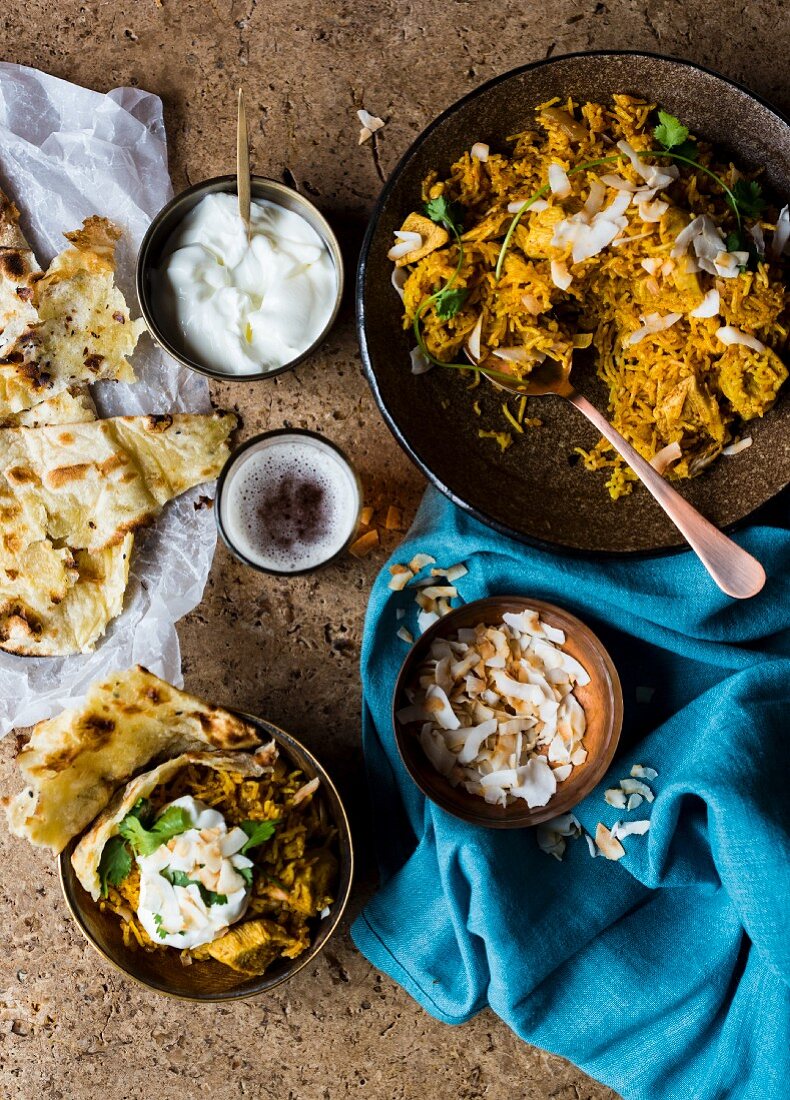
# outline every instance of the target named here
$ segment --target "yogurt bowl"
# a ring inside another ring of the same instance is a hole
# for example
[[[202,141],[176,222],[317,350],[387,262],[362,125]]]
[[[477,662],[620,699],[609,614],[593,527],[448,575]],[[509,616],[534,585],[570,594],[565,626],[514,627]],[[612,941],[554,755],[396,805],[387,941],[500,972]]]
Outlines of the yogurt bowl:
[[[344,276],[342,256],[337,238],[323,215],[311,202],[286,185],[265,177],[251,176],[251,244],[247,249],[242,222],[234,217],[237,192],[235,174],[202,181],[179,194],[156,215],[143,240],[137,257],[136,282],[142,316],[154,340],[183,366],[215,379],[249,381],[275,377],[306,359],[324,340],[337,316],[343,294]]]

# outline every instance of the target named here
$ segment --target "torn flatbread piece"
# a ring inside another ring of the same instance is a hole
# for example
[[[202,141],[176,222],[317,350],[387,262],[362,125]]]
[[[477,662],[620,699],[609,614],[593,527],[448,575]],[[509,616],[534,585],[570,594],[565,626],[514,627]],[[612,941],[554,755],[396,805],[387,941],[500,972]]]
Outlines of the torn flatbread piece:
[[[54,258],[47,271],[30,283],[30,304],[35,314],[0,354],[0,418],[22,410],[77,383],[111,379],[129,382],[134,381],[134,373],[128,360],[144,327],[142,320],[132,322],[123,295],[114,283],[114,250],[121,231],[106,219],[93,216],[85,221],[82,228],[66,235],[72,246]],[[9,283],[4,290],[6,308],[10,308],[11,288]]]
[[[95,404],[86,385],[64,390],[29,407],[16,413],[10,413],[0,419],[0,428],[24,426],[29,427],[38,427],[46,425],[84,422],[97,419],[97,412]]]
[[[37,310],[33,304],[34,285],[41,277],[39,265],[19,225],[19,212],[16,205],[0,190],[0,354],[24,332],[38,320]]]
[[[85,890],[98,902],[101,890],[99,867],[103,850],[109,839],[118,833],[118,826],[141,798],[146,798],[160,785],[166,783],[184,767],[197,765],[256,779],[269,770],[277,754],[273,740],[253,755],[247,753],[187,752],[165,761],[153,769],[134,778],[121,790],[117,792],[109,804],[100,814],[72,852],[71,861],[78,879]]]
[[[14,834],[58,853],[107,806],[117,788],[154,761],[192,750],[236,751],[258,747],[261,737],[254,726],[237,716],[177,689],[139,666],[92,685],[83,704],[37,724],[17,761],[27,786],[7,806],[8,826]]]

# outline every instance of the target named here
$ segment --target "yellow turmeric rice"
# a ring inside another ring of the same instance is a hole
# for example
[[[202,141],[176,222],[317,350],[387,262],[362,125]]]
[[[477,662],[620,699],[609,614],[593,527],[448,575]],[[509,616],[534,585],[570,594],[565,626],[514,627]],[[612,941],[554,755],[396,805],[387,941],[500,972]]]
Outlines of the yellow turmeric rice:
[[[510,153],[491,152],[479,143],[457,160],[444,180],[435,171],[424,181],[422,214],[409,216],[390,255],[403,270],[404,326],[415,327],[421,343],[416,372],[434,362],[457,366],[471,361],[522,377],[546,356],[568,363],[575,349],[592,346],[594,358],[585,355],[575,370],[593,362],[608,389],[610,420],[638,451],[675,479],[691,478],[712,462],[742,431],[744,422],[763,415],[774,402],[788,372],[780,357],[786,349],[790,316],[782,271],[787,217],[763,198],[759,184],[731,164],[718,162],[713,147],[690,136],[680,123],[638,99],[618,94],[610,105],[553,101],[536,108],[535,125],[508,139]],[[581,452],[589,470],[606,469],[612,498],[630,492],[634,476],[603,440],[590,452]],[[480,436],[492,438],[503,450],[520,439],[528,423],[517,403],[504,403],[500,425],[481,425]],[[456,225],[436,234],[430,206],[443,197]],[[449,286],[455,299],[440,293]]]
[[[184,962],[213,958],[244,974],[262,974],[277,958],[294,959],[310,947],[320,913],[333,902],[339,864],[334,852],[336,829],[327,818],[320,791],[312,792],[300,770],[290,770],[281,755],[275,762],[273,772],[258,779],[196,765],[184,766],[171,781],[156,788],[149,798],[152,815],[179,798],[188,794],[223,814],[229,828],[251,822],[277,822],[271,839],[248,852],[253,864],[251,897],[244,917],[213,942],[181,952]],[[100,905],[116,914],[121,920],[125,945],[163,953],[172,949],[151,940],[137,915],[140,880],[139,868],[134,864],[131,871],[119,884],[111,885]]]

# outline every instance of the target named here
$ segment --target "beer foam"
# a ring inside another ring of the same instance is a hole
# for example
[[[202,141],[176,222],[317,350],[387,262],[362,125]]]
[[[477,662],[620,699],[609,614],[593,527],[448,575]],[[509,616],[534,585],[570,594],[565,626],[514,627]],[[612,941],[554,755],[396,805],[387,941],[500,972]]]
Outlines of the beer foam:
[[[287,573],[315,568],[335,555],[348,540],[356,523],[359,504],[358,488],[351,471],[334,449],[320,440],[307,437],[282,435],[269,439],[243,453],[226,479],[220,504],[222,525],[227,539],[245,558],[264,569]]]

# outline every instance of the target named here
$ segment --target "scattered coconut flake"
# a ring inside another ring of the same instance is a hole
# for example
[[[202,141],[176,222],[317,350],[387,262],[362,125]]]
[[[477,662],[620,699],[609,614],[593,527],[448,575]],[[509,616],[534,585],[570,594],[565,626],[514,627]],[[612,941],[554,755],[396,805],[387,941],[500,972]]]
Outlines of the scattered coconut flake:
[[[554,775],[558,783],[567,780],[573,771],[573,763],[566,763],[553,768]]]
[[[732,443],[723,448],[722,454],[726,456],[733,456],[748,448],[752,445],[753,441],[752,436],[746,436],[740,440]]]
[[[638,794],[631,794],[628,798],[626,808],[629,812],[641,805],[644,800],[642,795]]]
[[[675,441],[660,449],[650,461],[650,465],[660,474],[663,474],[666,469],[673,463],[682,457],[682,451],[679,442]]]
[[[471,157],[480,161],[481,162],[485,162],[488,160],[490,149],[487,144],[481,142],[477,142],[472,145],[470,152]]]
[[[430,626],[439,621],[441,617],[437,612],[433,611],[421,610],[418,614],[418,627],[420,634],[424,633]]]
[[[390,504],[387,511],[383,527],[387,530],[402,530],[402,514],[400,509]]]
[[[627,156],[635,170],[645,181],[649,187],[659,190],[666,188],[678,178],[679,172],[676,166],[671,165],[662,170],[655,166],[647,164],[641,160],[630,144],[624,140],[619,140],[616,147]]]
[[[780,212],[778,217],[776,226],[770,246],[770,253],[772,257],[778,259],[783,253],[790,238],[790,207],[786,204]]]
[[[426,373],[432,368],[432,364],[427,357],[417,345],[410,351],[411,369],[412,375],[420,375]]]
[[[483,314],[481,313],[476,323],[469,336],[467,343],[467,348],[470,356],[475,363],[479,362],[481,355],[481,338],[483,319]]]
[[[731,278],[736,277],[748,262],[749,256],[748,251],[720,251],[714,258],[713,262],[715,271],[719,276],[726,278]]]
[[[397,230],[394,234],[396,243],[392,247],[387,254],[388,259],[395,261],[402,258],[410,252],[419,249],[423,243],[423,239],[420,233],[411,231],[401,230]]]
[[[591,857],[595,858],[598,854],[598,850],[596,846],[595,842],[590,834],[586,833],[584,835],[587,843],[589,852]]]
[[[553,284],[562,290],[567,290],[571,285],[573,278],[564,262],[560,261],[552,260],[550,264],[551,276]]]
[[[654,780],[658,777],[658,773],[654,768],[646,767],[640,764],[636,764],[631,767],[630,775],[633,777]]]
[[[689,316],[697,318],[708,318],[718,315],[720,308],[720,293],[716,288],[712,288],[705,295],[701,303],[694,309],[690,311]]]
[[[432,728],[429,723],[422,727],[420,735],[420,744],[431,763],[439,773],[448,777],[456,765],[455,755],[447,747],[440,733]]]
[[[522,303],[527,311],[534,316],[538,316],[542,311],[542,307],[540,301],[532,294],[527,293],[522,296]]]
[[[606,194],[606,186],[598,179],[594,179],[590,186],[590,190],[587,198],[584,204],[584,211],[588,218],[591,218],[601,210]]]
[[[363,108],[356,111],[361,127],[358,144],[362,144],[371,138],[374,133],[381,129],[385,124],[383,120],[377,116],[375,116]]]
[[[468,568],[462,563],[458,563],[442,571],[447,580],[452,583],[464,576],[468,574]]]
[[[388,583],[388,588],[394,591],[402,591],[414,576],[412,570],[406,566],[395,564],[388,569],[392,577]]]
[[[330,916],[331,911],[329,905],[320,911],[319,916],[321,920],[323,920]]]
[[[405,626],[401,626],[397,632],[397,637],[401,640],[409,644],[413,643],[414,639],[412,634],[410,632]]]
[[[646,784],[635,778],[625,778],[620,781],[620,788],[627,794],[639,794],[643,796],[645,800],[651,803],[654,801],[654,795],[652,791]]]
[[[671,313],[664,315],[656,312],[640,316],[642,327],[629,335],[626,341],[628,345],[635,345],[647,336],[666,330],[676,323],[683,316],[679,313]]]
[[[603,856],[610,860],[619,860],[625,855],[625,851],[620,843],[602,823],[598,823],[596,828],[595,839],[598,849]]]
[[[612,835],[619,839],[632,835],[644,835],[649,831],[650,825],[650,819],[640,820],[625,822],[617,822],[615,834],[615,828],[612,829]]]
[[[744,332],[740,329],[730,325],[725,325],[716,330],[715,336],[723,343],[728,346],[735,344],[741,344],[757,352],[761,352],[765,351],[765,345],[752,335]]]
[[[379,538],[377,530],[372,530],[367,532],[355,541],[349,548],[349,552],[353,557],[362,558],[368,555],[379,543]]]
[[[751,225],[748,230],[753,240],[757,252],[760,257],[764,256],[766,251],[766,247],[764,235],[762,227],[756,223]]]
[[[404,287],[408,277],[408,273],[405,267],[399,267],[395,266],[392,270],[391,277],[391,283],[402,301],[404,301]]]
[[[605,801],[610,805],[616,808],[626,808],[626,796],[623,790],[616,788],[612,788],[605,791],[604,794]]]
[[[409,569],[415,574],[419,573],[423,569],[428,565],[436,565],[436,559],[432,556],[426,553],[417,553],[408,564]]]
[[[640,261],[640,266],[651,275],[654,276],[660,271],[663,262],[660,257],[646,257]]]
[[[654,223],[659,222],[669,208],[669,203],[662,201],[643,201],[638,203],[637,209],[641,220],[648,223]]]
[[[548,172],[548,180],[551,191],[559,198],[564,198],[571,194],[571,186],[569,178],[565,169],[561,164],[554,162],[549,165]]]
[[[599,177],[600,181],[608,187],[629,192],[637,192],[637,186],[616,174],[604,174]]]
[[[510,202],[507,207],[508,213],[514,214],[519,213],[526,208],[531,212],[540,212],[548,208],[549,204],[545,199],[537,199],[530,203],[528,199]]]

